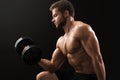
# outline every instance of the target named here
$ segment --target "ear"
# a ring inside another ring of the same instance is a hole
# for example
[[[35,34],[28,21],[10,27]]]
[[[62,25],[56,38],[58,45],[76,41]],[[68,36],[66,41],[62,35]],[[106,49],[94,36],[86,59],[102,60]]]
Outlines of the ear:
[[[69,11],[67,10],[65,10],[63,15],[65,16],[63,17],[68,17],[69,15]]]

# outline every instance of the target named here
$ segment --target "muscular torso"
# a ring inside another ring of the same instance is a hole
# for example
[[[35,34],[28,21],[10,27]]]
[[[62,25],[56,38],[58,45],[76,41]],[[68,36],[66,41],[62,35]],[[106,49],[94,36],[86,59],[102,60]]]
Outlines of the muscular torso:
[[[82,73],[86,73],[91,74],[92,73],[93,75],[94,72],[92,64],[91,59],[86,52],[83,47],[81,43],[79,38],[76,36],[75,30],[74,27],[72,31],[71,29],[71,32],[68,33],[70,34],[66,34],[60,38],[59,42],[59,46],[61,50],[64,55],[65,56],[66,56],[70,65],[74,68],[76,72]]]

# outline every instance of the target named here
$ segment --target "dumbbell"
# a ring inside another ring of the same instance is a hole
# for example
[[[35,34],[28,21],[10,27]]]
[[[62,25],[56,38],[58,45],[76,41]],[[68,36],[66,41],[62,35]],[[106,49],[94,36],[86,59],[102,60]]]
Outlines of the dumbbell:
[[[25,37],[21,37],[16,41],[14,46],[16,51],[19,55],[21,55],[22,58],[25,64],[32,65],[34,65],[38,63],[42,56],[42,53],[39,47],[34,44],[33,40],[29,37],[23,36]]]

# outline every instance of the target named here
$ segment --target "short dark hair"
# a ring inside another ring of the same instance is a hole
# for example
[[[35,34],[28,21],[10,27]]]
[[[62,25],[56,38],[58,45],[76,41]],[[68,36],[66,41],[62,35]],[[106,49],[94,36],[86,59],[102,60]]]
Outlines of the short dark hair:
[[[74,17],[75,13],[75,12],[74,8],[71,2],[67,0],[60,0],[55,2],[50,6],[50,10],[51,12],[54,8],[58,8],[59,11],[63,13],[64,13],[65,10],[68,10],[70,14],[70,15]]]

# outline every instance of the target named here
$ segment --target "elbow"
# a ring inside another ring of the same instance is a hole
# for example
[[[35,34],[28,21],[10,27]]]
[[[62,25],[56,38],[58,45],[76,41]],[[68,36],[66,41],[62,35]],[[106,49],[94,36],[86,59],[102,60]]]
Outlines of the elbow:
[[[60,69],[61,68],[56,66],[52,66],[47,70],[52,73],[53,73]]]

